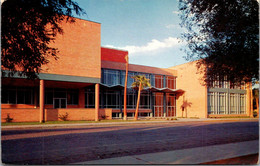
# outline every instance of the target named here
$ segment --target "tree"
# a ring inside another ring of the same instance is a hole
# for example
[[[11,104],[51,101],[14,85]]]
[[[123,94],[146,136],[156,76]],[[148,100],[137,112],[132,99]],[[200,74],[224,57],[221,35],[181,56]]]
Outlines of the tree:
[[[1,57],[2,69],[12,71],[12,75],[16,71],[20,70],[21,71],[20,75],[24,75],[30,78],[37,78],[37,73],[39,73],[41,66],[48,63],[48,58],[53,57],[57,60],[58,49],[50,47],[49,44],[55,40],[55,36],[59,33],[63,33],[62,27],[58,24],[65,19],[71,23],[75,20],[71,17],[74,10],[77,15],[86,13],[79,7],[77,3],[70,0],[5,0],[2,4],[1,11],[2,9],[1,27],[2,31],[1,42]]]
[[[127,120],[127,109],[126,111],[127,107],[127,85],[128,71],[128,59],[129,61],[128,55],[125,56],[126,64],[126,69],[125,80],[124,95],[124,118],[122,119]]]
[[[181,37],[187,42],[186,57],[189,60],[197,60],[197,66],[200,72],[206,73],[204,75],[205,84],[209,84],[213,80],[219,80],[221,81],[226,80],[239,85],[242,81],[247,82],[255,81],[258,79],[259,63],[258,49],[259,39],[259,26],[258,9],[259,9],[257,0],[180,0],[179,6],[181,22],[181,27],[186,27],[187,31]]]
[[[132,83],[132,87],[134,88],[138,88],[138,96],[136,109],[135,116],[135,118],[133,119],[137,120],[138,118],[138,114],[139,108],[140,98],[141,90],[146,87],[151,87],[149,80],[150,79],[148,79],[143,75],[136,75],[132,77],[132,78],[136,81]]]

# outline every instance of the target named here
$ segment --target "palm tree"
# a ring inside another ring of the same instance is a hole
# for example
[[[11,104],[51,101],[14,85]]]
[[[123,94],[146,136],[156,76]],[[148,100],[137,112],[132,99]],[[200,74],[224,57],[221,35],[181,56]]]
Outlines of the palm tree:
[[[146,87],[150,87],[151,86],[149,81],[151,80],[147,79],[144,75],[136,75],[132,77],[132,78],[136,81],[132,83],[132,87],[134,88],[138,88],[138,96],[136,109],[135,116],[135,118],[133,119],[137,120],[138,118],[138,114],[139,106],[140,98],[141,90]]]
[[[127,85],[128,71],[128,55],[125,56],[126,64],[126,69],[125,80],[124,95],[124,118],[122,119],[127,120],[127,113],[126,109],[127,101]]]

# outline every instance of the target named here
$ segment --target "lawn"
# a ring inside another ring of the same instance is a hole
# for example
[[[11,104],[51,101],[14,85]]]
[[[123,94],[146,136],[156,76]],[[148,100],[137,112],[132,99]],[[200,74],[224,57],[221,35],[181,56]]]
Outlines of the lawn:
[[[44,123],[34,122],[13,122],[5,123],[7,122],[1,123],[2,126],[6,126],[21,125],[41,125],[58,124],[74,124],[91,123],[99,123],[116,122],[123,122],[121,123],[128,122],[137,122],[134,120],[127,120],[125,121],[121,119],[111,119],[113,120],[108,120],[92,121],[49,121]],[[138,120],[138,122],[141,121],[153,121],[151,120]]]

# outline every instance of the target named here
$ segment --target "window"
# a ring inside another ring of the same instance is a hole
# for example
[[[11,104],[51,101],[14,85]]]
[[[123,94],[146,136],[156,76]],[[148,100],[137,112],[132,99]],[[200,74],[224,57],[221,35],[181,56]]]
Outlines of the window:
[[[67,105],[78,105],[79,98],[79,94],[78,89],[67,89],[55,88],[57,89],[51,88],[46,88],[45,93],[45,104],[53,105],[54,103],[53,104],[54,99],[66,99],[67,103]]]
[[[119,95],[120,95],[119,91],[105,91],[104,94],[104,107],[107,108],[119,108]]]
[[[49,104],[52,105],[53,103],[54,93],[53,89],[46,89],[45,92],[45,104]]]
[[[127,87],[131,87],[131,86],[134,81],[134,79],[132,77],[137,74],[134,72],[129,71],[128,74],[127,83]],[[124,72],[123,70],[121,79],[121,83],[124,87],[125,83],[125,71]]]
[[[175,77],[171,76],[166,76],[166,87],[172,89],[176,89],[176,81]]]
[[[214,93],[213,92],[209,92],[208,97],[208,114],[214,114]]]
[[[75,89],[71,90],[73,89],[67,91],[67,104],[70,105],[78,105],[79,98],[79,94],[78,90],[73,90]]]
[[[246,113],[245,110],[245,95],[244,94],[240,94],[240,112],[241,114],[245,114]]]
[[[209,88],[224,88],[237,89],[241,89],[245,90],[246,89],[245,84],[244,82],[238,83],[234,83],[228,82],[226,78],[223,79],[225,80],[218,80],[212,81],[214,80],[209,81]]]
[[[225,107],[226,109],[225,104],[226,100],[225,95],[224,93],[219,93],[219,114],[225,114]]]
[[[235,93],[214,92],[213,92],[209,92],[208,95],[208,114],[245,114],[245,94]]]
[[[161,75],[153,75],[152,79],[153,79],[154,86],[157,88],[164,88],[164,78],[163,77],[165,76]]]
[[[117,70],[104,69],[103,72],[103,83],[107,85],[116,85],[120,84],[120,72]]]
[[[131,89],[128,89],[127,92],[127,108],[134,108],[132,109],[136,108],[136,99],[137,99],[135,94],[136,94],[135,90]]]
[[[66,94],[67,90],[65,89],[54,89],[54,98],[66,98]]]
[[[34,90],[33,88],[19,87],[3,87],[2,90],[2,97],[1,95],[2,103],[5,104],[34,104]]]
[[[167,108],[166,111],[166,116],[171,116],[169,117],[176,116],[176,95],[174,94],[167,94],[166,97]]]
[[[143,93],[145,92],[141,93],[140,98],[140,108],[149,109],[150,109],[150,94],[148,93]]]
[[[95,108],[95,94],[94,90],[90,89],[86,89],[85,94],[85,108]]]
[[[163,115],[163,110],[164,112],[163,107],[164,107],[163,100],[163,93],[155,92],[157,93],[153,93],[154,105],[154,116],[157,117],[162,117]]]
[[[236,95],[232,93],[230,95],[230,113],[232,114],[236,114],[237,105],[236,100]]]

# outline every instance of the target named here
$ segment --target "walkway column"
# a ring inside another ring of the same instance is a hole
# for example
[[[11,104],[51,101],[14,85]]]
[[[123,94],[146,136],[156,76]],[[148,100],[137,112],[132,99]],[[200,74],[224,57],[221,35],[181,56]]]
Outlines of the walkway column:
[[[40,104],[39,102],[40,108],[40,121],[39,119],[40,123],[44,122],[44,97],[45,99],[44,92],[44,80],[40,80],[40,87],[39,100]]]
[[[166,98],[166,94],[164,91],[163,96],[163,117],[166,117],[167,106],[167,102],[166,104],[167,100],[166,102],[167,99]]]
[[[99,84],[95,84],[95,121],[98,121],[99,119]]]

